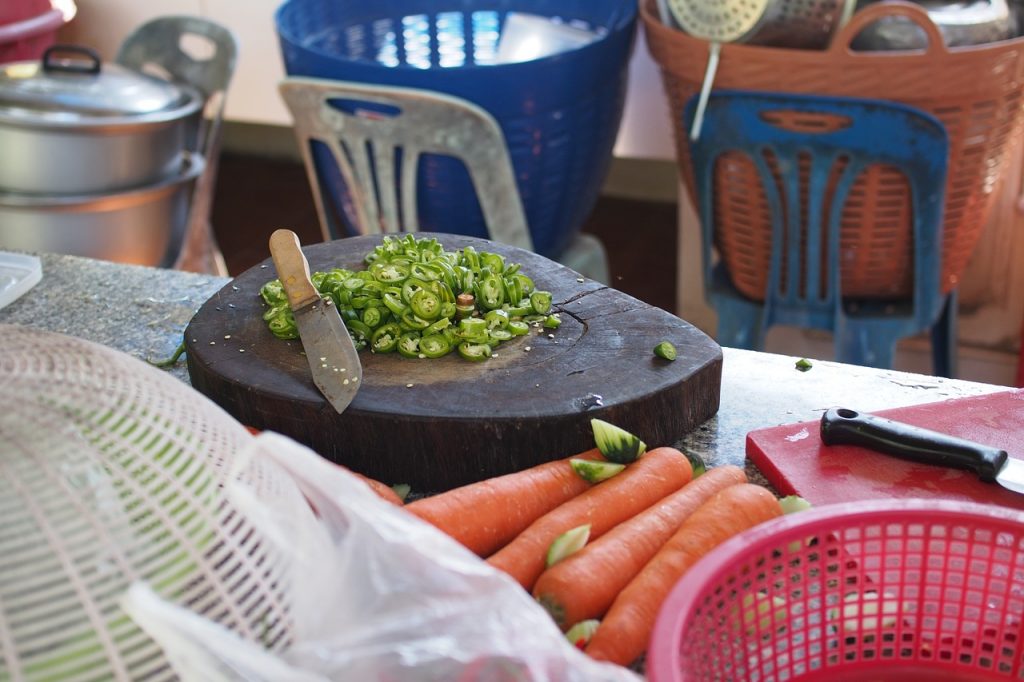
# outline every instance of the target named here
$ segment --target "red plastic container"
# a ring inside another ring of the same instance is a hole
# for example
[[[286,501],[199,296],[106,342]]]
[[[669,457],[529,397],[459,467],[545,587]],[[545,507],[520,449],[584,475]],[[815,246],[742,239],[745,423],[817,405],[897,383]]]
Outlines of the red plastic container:
[[[652,682],[718,681],[773,681],[946,680],[971,681],[1020,680],[1024,670],[1024,513],[996,506],[944,501],[906,500],[829,505],[767,522],[728,541],[701,560],[674,589],[659,612],[648,653],[646,672]]]
[[[52,8],[49,2],[45,2],[38,14],[18,15],[19,5],[16,1],[12,6],[6,6],[0,19],[0,64],[14,61],[39,59],[45,49],[55,43],[57,31],[64,24],[64,15],[60,10]],[[13,19],[7,23],[3,22],[5,17]],[[27,6],[32,3],[22,3]]]

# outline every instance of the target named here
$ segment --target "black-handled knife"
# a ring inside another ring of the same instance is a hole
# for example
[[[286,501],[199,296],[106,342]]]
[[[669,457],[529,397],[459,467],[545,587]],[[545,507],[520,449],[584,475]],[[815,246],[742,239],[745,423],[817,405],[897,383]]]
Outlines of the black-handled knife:
[[[831,408],[823,414],[820,427],[821,441],[827,445],[853,445],[867,448],[904,459],[934,465],[973,471],[982,481],[995,482],[1014,492],[1024,493],[1024,462],[1010,457],[1006,451],[924,428],[845,408]]]

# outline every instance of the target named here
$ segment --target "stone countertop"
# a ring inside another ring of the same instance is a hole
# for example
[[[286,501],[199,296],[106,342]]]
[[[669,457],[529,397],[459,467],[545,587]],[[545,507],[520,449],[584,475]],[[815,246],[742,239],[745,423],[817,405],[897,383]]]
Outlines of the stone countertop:
[[[230,280],[226,278],[162,269],[113,263],[67,255],[39,254],[42,264],[43,276],[41,282],[23,296],[0,311],[0,324],[16,324],[76,336],[117,349],[144,360],[155,361],[171,357],[181,342],[184,329],[199,307]],[[188,382],[188,373],[183,359],[169,372],[184,381]]]
[[[184,328],[200,305],[231,280],[225,278],[120,264],[61,255],[42,254],[43,278],[39,285],[0,311],[0,324],[15,324],[82,337],[150,361],[170,357],[181,341]],[[999,391],[1007,387],[819,361],[807,373],[796,370],[794,357],[725,348],[720,412],[676,445],[701,455],[711,466],[727,463],[744,465],[745,436],[750,430],[793,422],[818,419],[829,406],[845,405],[865,412]],[[168,371],[187,383],[189,379],[184,360]]]

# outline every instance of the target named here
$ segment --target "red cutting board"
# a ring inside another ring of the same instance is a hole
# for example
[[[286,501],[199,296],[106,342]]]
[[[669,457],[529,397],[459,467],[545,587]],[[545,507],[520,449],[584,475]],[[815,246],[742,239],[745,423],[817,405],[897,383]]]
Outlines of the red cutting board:
[[[996,504],[1024,510],[1024,496],[1005,489],[994,483],[985,483],[969,472],[905,461],[856,446],[827,446],[821,443],[818,420],[752,431],[747,435],[746,454],[781,494],[798,494],[815,505],[873,499],[916,498],[939,498]],[[1024,389],[872,412],[878,415],[1004,449],[1012,457],[1024,460]],[[841,405],[856,410],[857,405]]]

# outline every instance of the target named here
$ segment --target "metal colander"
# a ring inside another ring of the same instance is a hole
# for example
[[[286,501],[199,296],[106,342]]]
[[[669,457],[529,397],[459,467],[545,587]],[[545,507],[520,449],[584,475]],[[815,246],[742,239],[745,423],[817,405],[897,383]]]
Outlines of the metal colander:
[[[233,457],[254,439],[244,428],[222,410],[179,381],[123,353],[76,338],[0,324],[0,544],[0,680],[164,680],[176,677],[161,649],[121,608],[121,598],[133,582],[143,581],[158,595],[226,626],[244,638],[276,651],[286,646],[293,635],[285,586],[291,558],[265,539],[223,493]],[[244,475],[261,493],[278,498],[302,495],[268,462]]]
[[[820,49],[827,47],[833,33],[849,20],[855,7],[855,0],[667,0],[669,10],[682,29],[693,36],[710,41],[708,61],[690,133],[691,141],[699,137],[707,102],[718,66],[722,42],[740,42],[781,47]]]

